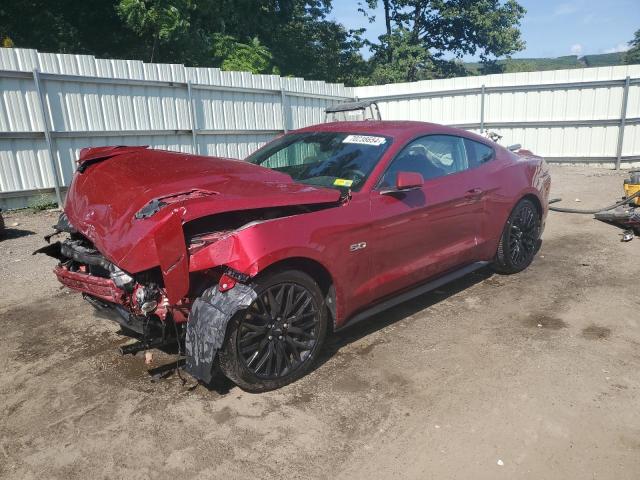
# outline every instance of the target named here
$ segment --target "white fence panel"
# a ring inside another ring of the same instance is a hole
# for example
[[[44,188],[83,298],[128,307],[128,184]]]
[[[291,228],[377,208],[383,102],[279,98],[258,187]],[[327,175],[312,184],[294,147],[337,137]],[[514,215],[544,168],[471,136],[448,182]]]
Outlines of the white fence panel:
[[[352,90],[342,85],[269,75],[255,75],[245,72],[226,72],[212,68],[192,68],[181,65],[147,64],[139,61],[100,59],[85,55],[49,54],[32,50],[0,48],[0,206],[25,206],[25,197],[43,189],[64,189],[71,180],[79,151],[82,147],[120,144],[141,145],[192,153],[242,158],[284,131],[322,121],[325,107],[353,97]]]
[[[503,135],[502,144],[520,143],[553,162],[586,162],[631,164],[640,161],[640,65],[537,72],[529,72],[436,80],[378,86],[358,87],[353,90],[359,99],[377,99],[383,119],[429,121],[478,131],[491,130]],[[626,90],[626,102],[624,127],[622,117]]]
[[[29,49],[0,49],[0,206],[24,206],[29,195],[59,186],[63,189],[71,180],[79,151],[82,147],[119,144],[142,145],[190,153],[243,158],[282,132],[322,122],[326,106],[352,98],[377,99],[383,119],[430,121],[478,131],[491,130],[503,135],[502,144],[520,143],[553,162],[588,162],[629,165],[640,160],[640,65],[480,76],[353,88],[302,79],[163,64],[150,64],[131,60],[97,59],[88,55],[48,54]]]

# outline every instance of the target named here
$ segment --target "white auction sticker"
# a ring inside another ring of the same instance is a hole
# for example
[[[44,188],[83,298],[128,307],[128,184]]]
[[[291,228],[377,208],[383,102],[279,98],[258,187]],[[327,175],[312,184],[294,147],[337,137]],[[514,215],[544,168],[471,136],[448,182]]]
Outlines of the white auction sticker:
[[[360,144],[378,146],[383,144],[387,141],[384,137],[376,136],[354,135],[348,135],[343,141],[343,143]]]

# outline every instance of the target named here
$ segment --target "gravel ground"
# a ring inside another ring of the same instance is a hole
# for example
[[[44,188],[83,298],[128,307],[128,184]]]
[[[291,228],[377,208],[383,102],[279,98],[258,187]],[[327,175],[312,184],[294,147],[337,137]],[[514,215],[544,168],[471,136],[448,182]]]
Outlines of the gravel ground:
[[[51,272],[55,260],[32,255],[58,214],[19,212],[6,215],[9,237],[0,244],[0,477],[15,479],[273,478],[548,479],[637,479],[640,475],[640,325],[637,278],[640,273],[640,239],[621,244],[619,230],[592,220],[589,216],[550,214],[541,252],[529,270],[511,277],[481,272],[387,312],[331,338],[320,366],[306,378],[278,391],[259,395],[248,394],[219,378],[214,388],[187,389],[176,376],[152,383],[142,356],[120,357],[115,349],[128,341],[119,335],[117,325],[97,317],[79,295],[60,290]],[[552,194],[579,208],[601,206],[620,196],[624,173],[577,167],[554,167]],[[154,366],[172,361],[169,356],[156,352]]]

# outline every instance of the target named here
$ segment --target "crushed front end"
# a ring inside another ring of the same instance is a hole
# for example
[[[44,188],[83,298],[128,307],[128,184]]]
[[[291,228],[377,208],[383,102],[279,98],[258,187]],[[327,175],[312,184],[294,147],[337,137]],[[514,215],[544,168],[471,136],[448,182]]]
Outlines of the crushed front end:
[[[71,225],[65,213],[61,213],[58,223],[54,227],[54,233],[45,238],[49,241],[54,237],[64,237],[34,252],[46,254],[59,260],[53,271],[60,283],[66,287],[82,293],[84,299],[101,312],[119,323],[127,333],[141,341],[140,350],[172,342],[183,336],[183,326],[187,319],[190,306],[186,298],[174,305],[170,306],[160,267],[135,274],[129,274],[110,261],[84,236]]]
[[[195,156],[138,147],[100,147],[81,151],[79,165],[67,193],[64,211],[47,240],[48,245],[36,251],[58,259],[54,272],[61,284],[81,293],[87,301],[121,325],[124,331],[140,341],[123,349],[125,353],[172,345],[185,352],[185,370],[206,383],[211,380],[214,360],[224,338],[228,321],[252,299],[250,281],[258,272],[258,259],[266,254],[264,241],[274,236],[257,233],[259,227],[281,218],[340,205],[340,191],[297,183],[288,175],[240,160]]]

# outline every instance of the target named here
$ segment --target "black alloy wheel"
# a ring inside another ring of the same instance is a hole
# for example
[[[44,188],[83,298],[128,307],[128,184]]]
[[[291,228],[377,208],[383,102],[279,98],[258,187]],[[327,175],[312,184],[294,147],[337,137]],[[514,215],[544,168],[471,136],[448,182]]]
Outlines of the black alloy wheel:
[[[493,265],[494,270],[500,273],[510,274],[520,272],[529,266],[533,260],[540,246],[541,218],[538,210],[531,200],[523,199],[516,206],[511,213],[504,228]]]
[[[310,355],[316,345],[320,329],[319,316],[319,306],[315,304],[312,294],[303,286],[290,282],[285,282],[268,288],[255,300],[240,323],[237,338],[237,347],[244,366],[258,378],[273,380],[283,377],[300,367]]]
[[[511,262],[516,268],[529,263],[535,254],[539,235],[539,226],[538,213],[532,205],[525,204],[518,211],[516,216],[511,224],[509,235],[509,253],[511,258]]]
[[[244,312],[239,312],[230,323],[223,347],[218,353],[218,363],[222,373],[246,391],[261,392],[277,389],[302,377],[312,369],[324,342],[328,326],[328,314],[322,291],[314,279],[307,274],[297,270],[280,270],[266,273],[257,277],[253,286],[257,294],[255,301]]]

